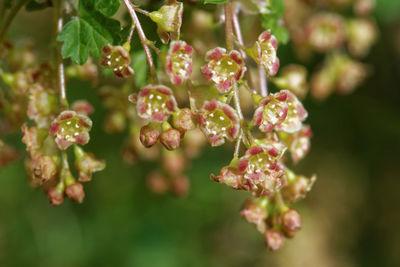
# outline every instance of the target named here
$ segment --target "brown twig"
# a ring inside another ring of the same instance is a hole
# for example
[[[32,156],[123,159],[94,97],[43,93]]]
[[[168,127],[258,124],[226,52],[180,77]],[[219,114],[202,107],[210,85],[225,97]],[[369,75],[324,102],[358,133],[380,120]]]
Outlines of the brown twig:
[[[154,83],[158,84],[158,80],[155,67],[151,53],[150,49],[148,45],[148,41],[138,18],[133,5],[130,1],[131,0],[123,0],[124,3],[132,19],[133,24],[136,26],[139,37],[144,50],[145,51],[147,63],[150,71],[150,74],[152,78]]]
[[[231,3],[228,2],[224,4],[225,18],[225,29],[226,41],[226,45],[228,50],[232,50],[233,48],[232,22],[232,10]]]
[[[65,77],[64,65],[62,56],[61,51],[61,43],[56,41],[56,54],[57,74],[57,78],[59,90],[59,94],[60,102],[61,109],[66,109],[68,108],[68,104],[66,92]],[[63,25],[63,6],[62,1],[56,1],[55,7],[56,29],[56,33],[55,37],[56,39],[58,35],[62,31]]]

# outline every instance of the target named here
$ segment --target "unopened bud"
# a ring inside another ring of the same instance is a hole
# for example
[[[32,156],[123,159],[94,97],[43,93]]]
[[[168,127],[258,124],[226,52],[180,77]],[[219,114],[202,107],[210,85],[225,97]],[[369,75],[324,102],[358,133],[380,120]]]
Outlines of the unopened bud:
[[[280,232],[273,230],[267,230],[265,234],[265,239],[266,245],[270,250],[275,251],[280,250],[278,249],[282,248],[284,242],[284,238],[282,234]]]
[[[52,206],[58,206],[62,204],[64,200],[64,195],[62,191],[57,187],[53,187],[49,189],[48,194],[48,198]]]
[[[173,150],[177,149],[180,145],[181,135],[179,131],[175,129],[171,128],[162,133],[160,137],[160,140],[164,147],[168,150]]]
[[[187,177],[183,175],[181,175],[179,176],[173,180],[173,187],[172,189],[175,195],[176,194],[178,196],[182,196],[186,195],[188,191],[190,186],[189,181]]]
[[[165,157],[163,157],[163,162],[162,160],[163,167],[168,173],[173,175],[182,173],[187,166],[187,160],[186,162],[185,157],[183,154],[180,150],[176,150],[174,151],[169,151],[165,152]]]
[[[152,172],[147,176],[146,181],[147,185],[150,190],[151,191],[156,194],[165,194],[169,187],[168,182],[165,176],[158,172]]]
[[[82,203],[84,199],[85,195],[83,187],[84,186],[80,183],[74,183],[66,187],[65,192],[68,197],[69,198],[74,201],[79,202],[77,203]]]
[[[155,144],[156,144],[160,136],[160,131],[149,124],[144,126],[140,129],[140,140],[142,144],[146,147],[151,147]]]
[[[297,210],[293,209],[289,209],[291,210],[288,210],[282,214],[281,221],[282,227],[285,233],[288,237],[293,237],[297,231],[301,230],[302,224],[301,217]]]

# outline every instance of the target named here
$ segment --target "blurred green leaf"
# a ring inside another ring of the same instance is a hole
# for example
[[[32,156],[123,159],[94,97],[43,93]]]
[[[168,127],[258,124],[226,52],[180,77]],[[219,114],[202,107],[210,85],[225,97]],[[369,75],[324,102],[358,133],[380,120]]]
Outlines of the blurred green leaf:
[[[95,8],[104,15],[108,17],[110,17],[114,15],[118,10],[120,6],[120,0],[96,0],[95,3]]]
[[[148,69],[146,60],[146,56],[144,50],[140,49],[141,50],[135,51],[132,55],[132,66],[135,72],[135,83],[138,88],[140,88],[147,84],[147,75]]]
[[[275,35],[279,43],[286,44],[289,40],[289,34],[286,29],[282,26],[281,27],[280,22],[284,13],[284,4],[282,0],[271,0],[271,8],[270,6],[271,13],[269,14],[262,14],[261,17],[262,25],[265,29],[270,30],[273,35]]]

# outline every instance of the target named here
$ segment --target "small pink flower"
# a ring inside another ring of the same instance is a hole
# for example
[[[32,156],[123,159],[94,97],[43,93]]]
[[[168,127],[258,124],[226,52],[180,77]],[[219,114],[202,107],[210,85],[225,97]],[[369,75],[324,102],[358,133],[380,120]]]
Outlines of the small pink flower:
[[[193,48],[187,44],[183,41],[171,41],[170,48],[168,54],[166,58],[166,71],[173,85],[178,85],[182,84],[185,80],[189,79],[192,72],[192,66]]]
[[[281,137],[282,142],[286,144],[293,160],[296,163],[300,161],[308,152],[310,148],[310,139],[312,135],[311,129],[309,125],[303,125],[301,129],[293,134],[289,134],[282,132],[279,133],[280,139]]]
[[[244,174],[244,184],[248,186],[249,191],[253,191],[258,195],[268,195],[281,186],[281,178],[284,174],[278,161],[282,157],[285,150],[279,150],[277,146],[269,145],[264,147],[260,146],[256,146],[252,147],[246,151],[245,155],[240,158],[237,167],[238,171]]]
[[[78,113],[79,113],[89,116],[87,115],[91,115],[94,111],[94,109],[93,107],[88,101],[84,100],[78,100],[74,102],[73,101],[71,108]]]
[[[261,201],[259,201],[251,199],[247,199],[243,207],[240,212],[240,215],[246,219],[249,223],[253,223],[261,233],[264,233],[266,229],[266,226],[267,212],[266,208]]]
[[[269,31],[265,31],[259,35],[258,39],[252,47],[245,51],[255,60],[257,64],[263,65],[265,69],[268,76],[274,76],[278,71],[280,63],[277,54],[278,45],[276,37]]]
[[[130,67],[131,59],[129,53],[124,47],[120,46],[114,46],[107,44],[102,48],[101,63],[104,66],[109,68],[113,70],[113,72],[119,77],[124,78],[134,75],[134,70]]]
[[[220,171],[218,175],[211,174],[211,179],[222,184],[225,184],[230,187],[234,189],[242,189],[243,174],[238,171],[237,168],[229,166],[224,166]]]
[[[240,124],[238,116],[236,111],[230,106],[226,104],[220,102],[215,100],[205,102],[200,113],[198,118],[199,120],[200,127],[212,146],[217,146],[221,145],[225,143],[225,138],[232,141],[238,136]]]
[[[177,103],[171,89],[163,85],[147,85],[141,89],[137,97],[137,107],[138,115],[142,118],[154,122],[162,122],[168,119],[169,115],[173,113],[177,108]]]
[[[275,94],[271,94],[260,101],[259,106],[254,113],[253,122],[255,125],[259,125],[260,130],[264,132],[270,132],[274,129],[278,131],[283,131],[291,133],[298,131],[302,127],[302,122],[307,117],[307,113],[299,100],[289,90],[283,90]]]
[[[345,40],[345,22],[342,16],[334,13],[317,13],[311,17],[308,22],[305,30],[307,40],[311,47],[320,52],[325,52],[337,48],[341,46]]]
[[[105,161],[100,159],[95,158],[95,156],[91,153],[85,152],[82,148],[78,146],[74,146],[75,162],[75,166],[77,170],[79,173],[79,181],[84,182],[90,181],[94,172],[102,171],[106,166]]]
[[[307,76],[307,72],[306,68],[300,65],[296,65],[292,64],[284,67],[281,71],[280,76],[273,79],[273,81],[279,88],[283,89],[287,89],[292,92],[301,99],[306,95],[308,91]]]
[[[211,50],[206,53],[206,61],[208,61],[208,64],[203,66],[201,70],[207,80],[214,82],[216,85],[216,87],[220,93],[228,93],[232,88],[234,84],[242,78],[244,73],[246,70],[245,63],[240,53],[235,50],[231,50],[228,54],[224,48],[217,47],[217,48]]]
[[[92,126],[92,122],[89,117],[85,115],[76,113],[76,112],[71,110],[67,110],[62,112],[52,123],[49,130],[49,134],[56,137],[55,140],[57,144],[60,149],[64,150],[74,143],[84,145],[88,143],[90,138],[89,133]]]

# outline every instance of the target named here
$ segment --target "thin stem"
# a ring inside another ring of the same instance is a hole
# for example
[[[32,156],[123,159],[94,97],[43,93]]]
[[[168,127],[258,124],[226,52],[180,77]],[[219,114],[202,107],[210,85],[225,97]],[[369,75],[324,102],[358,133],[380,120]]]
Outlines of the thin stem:
[[[65,78],[64,65],[62,56],[61,51],[61,43],[56,41],[56,50],[57,78],[59,90],[60,106],[62,110],[66,109],[68,108],[68,104],[66,92]],[[63,25],[63,6],[62,1],[55,1],[55,6],[56,28],[56,33],[55,38],[57,38],[58,34],[62,31]]]
[[[132,23],[130,31],[126,42],[130,44],[130,43],[132,39],[133,33],[135,29],[135,25],[136,24]]]
[[[240,48],[239,50],[244,60],[246,61],[247,57],[247,55],[244,50],[244,44],[241,29],[239,20],[238,15],[238,10],[233,4],[231,12],[232,14],[232,19],[233,29]],[[250,72],[249,70],[245,72],[246,78],[246,79],[251,86],[252,86],[252,81]]]
[[[228,50],[232,50],[233,48],[232,22],[232,11],[231,3],[228,2],[224,4],[225,18],[225,29],[226,41],[226,45]]]
[[[239,137],[237,138],[235,146],[234,154],[234,158],[238,158],[239,157],[240,147],[243,136],[243,129],[240,129]]]
[[[233,96],[234,100],[235,108],[239,116],[240,124],[240,131],[239,135],[237,139],[235,148],[234,157],[238,157],[239,155],[240,145],[243,139],[243,129],[244,117],[241,108],[240,104],[239,93],[237,84],[235,84],[233,90]]]
[[[240,52],[241,53],[243,58],[246,59],[247,57],[246,53],[243,51],[242,47],[244,47],[244,44],[242,34],[238,17],[237,13],[236,8],[232,8],[232,17],[233,29],[238,42],[241,47]]]
[[[151,53],[149,46],[147,45],[148,41],[143,30],[132,3],[128,0],[123,0],[124,3],[127,8],[130,15],[132,19],[133,24],[135,24],[137,29],[138,34],[142,44],[144,50],[146,55],[146,58],[150,72],[150,74],[152,78],[154,83],[158,84],[158,80],[155,67]]]
[[[240,104],[239,93],[237,84],[235,84],[233,89],[234,91],[233,95],[234,99],[235,108],[238,113],[240,121],[243,121],[244,119],[244,117],[241,108]]]
[[[132,7],[138,12],[146,16],[150,16],[150,12],[147,11],[135,6]]]
[[[20,0],[20,1],[16,3],[16,5],[12,7],[4,21],[1,26],[0,31],[0,42],[2,41],[4,37],[6,32],[12,21],[18,12],[29,0]],[[2,11],[3,13],[5,12],[3,11]]]
[[[261,65],[259,65],[258,68],[259,76],[260,88],[260,92],[262,97],[266,97],[268,94],[268,86],[264,67]]]

